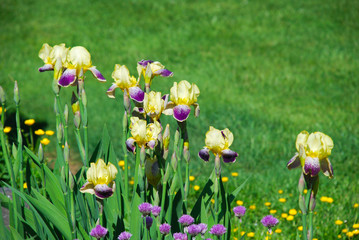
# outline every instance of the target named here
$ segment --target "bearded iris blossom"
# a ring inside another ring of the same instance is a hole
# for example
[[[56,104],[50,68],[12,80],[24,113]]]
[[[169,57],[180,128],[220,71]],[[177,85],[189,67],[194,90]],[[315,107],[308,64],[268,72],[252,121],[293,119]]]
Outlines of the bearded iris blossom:
[[[306,131],[302,131],[302,132],[298,134],[296,141],[296,146],[297,152],[287,164],[288,169],[292,169],[301,166],[304,174],[312,177],[317,176],[321,169],[326,177],[333,178],[333,169],[330,161],[328,157],[331,155],[331,151],[334,146],[332,139],[328,136],[320,132],[315,132],[310,134]]]
[[[145,83],[150,85],[152,81],[152,79],[156,76],[168,77],[172,77],[174,73],[165,68],[161,63],[157,61],[147,60],[142,60],[138,62],[137,68],[139,75],[139,76],[143,75],[145,80]]]
[[[229,148],[233,142],[234,137],[233,136],[233,135],[227,128],[223,130],[218,130],[211,126],[209,130],[206,134],[206,137],[205,142],[206,146],[199,152],[199,157],[205,161],[209,161],[209,156],[210,158],[209,151],[210,151],[216,156],[222,157],[224,162],[226,163],[231,162],[235,162],[236,158],[238,155],[237,153],[229,149]]]
[[[116,177],[117,171],[116,167],[111,163],[106,164],[102,159],[98,159],[96,163],[91,163],[90,167],[87,171],[87,182],[81,187],[80,192],[87,193],[95,194],[98,198],[102,199],[107,198],[113,195],[115,188],[115,183],[114,181]]]
[[[111,98],[115,98],[115,89],[119,87],[122,91],[128,93],[131,98],[132,99],[138,102],[142,102],[144,98],[144,93],[140,87],[139,86],[139,81],[137,81],[135,77],[130,75],[130,73],[128,69],[125,65],[116,64],[114,72],[112,73],[112,77],[115,81],[112,85],[107,91],[107,95]]]
[[[131,124],[130,126],[132,138],[131,136],[126,142],[127,149],[132,152],[133,152],[135,151],[135,147],[134,142],[135,144],[136,142],[139,147],[148,147],[152,149],[156,146],[157,142],[158,136],[162,130],[162,128],[159,122],[155,121],[154,123],[147,124],[146,120],[142,120],[137,117],[131,117]]]
[[[195,108],[195,116],[198,117],[199,113],[199,106],[197,102],[197,99],[200,94],[200,91],[196,84],[190,84],[187,80],[183,80],[178,83],[176,81],[170,91],[170,101],[166,107],[164,114],[169,115],[173,115],[175,119],[179,122],[185,121],[188,117],[191,109],[192,104]]]
[[[69,53],[69,48],[66,48],[64,43],[51,47],[49,44],[46,43],[45,42],[39,52],[38,56],[44,61],[45,65],[39,68],[39,71],[42,72],[47,71],[54,70],[56,67],[54,76],[56,80],[57,78],[58,80],[59,75],[62,71],[62,69],[66,62],[68,51]]]
[[[143,108],[146,114],[150,117],[155,121],[159,119],[167,104],[168,100],[168,95],[161,97],[161,93],[152,91],[150,92],[145,94],[143,102]]]

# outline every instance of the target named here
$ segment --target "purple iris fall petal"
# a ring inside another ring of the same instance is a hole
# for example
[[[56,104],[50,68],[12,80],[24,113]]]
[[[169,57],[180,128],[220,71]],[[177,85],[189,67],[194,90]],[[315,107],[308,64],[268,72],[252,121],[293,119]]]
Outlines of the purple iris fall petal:
[[[74,82],[75,82],[76,78],[76,69],[66,69],[61,76],[59,81],[58,84],[63,87],[67,87],[68,86]]]
[[[111,197],[113,195],[114,191],[113,186],[112,188],[105,184],[97,184],[94,188],[95,195],[99,198],[103,199],[106,198]],[[114,187],[114,182],[113,185]]]
[[[140,103],[143,102],[144,97],[144,93],[140,87],[131,87],[130,89],[129,87],[129,92],[130,98]]]
[[[129,152],[135,153],[136,146],[135,145],[135,140],[132,138],[130,138],[126,140],[126,147]]]
[[[161,234],[165,235],[169,234],[170,230],[171,230],[171,226],[169,224],[165,223],[164,223],[160,225],[159,228]]]
[[[329,158],[325,158],[325,159],[320,160],[320,167],[323,172],[324,175],[330,178],[334,177],[333,176],[333,169],[330,161]]]
[[[96,227],[91,230],[90,234],[91,236],[96,238],[99,239],[104,237],[108,232],[108,230],[100,225],[96,225]]]
[[[318,158],[306,157],[304,166],[303,168],[304,172],[306,175],[310,173],[312,177],[318,175],[318,174],[320,171],[320,165],[319,160]]]
[[[147,145],[149,148],[153,149],[154,148],[156,144],[156,140],[152,140],[148,142]]]
[[[45,64],[45,65],[41,67],[38,69],[40,73],[41,72],[53,70],[53,65],[49,64]]]
[[[146,68],[149,63],[153,63],[153,61],[151,60],[142,60],[138,62],[138,64],[145,68],[145,66]]]
[[[96,78],[100,81],[103,82],[107,81],[106,80],[98,69],[94,66],[90,68],[89,69],[95,78]]]
[[[108,97],[113,98],[115,98],[115,89],[119,87],[115,84],[112,84],[110,88],[108,89],[106,93],[108,96]]]
[[[129,240],[132,236],[132,234],[128,232],[124,232],[126,231],[122,232],[118,237],[118,240]]]
[[[172,72],[167,69],[161,69],[159,70],[155,72],[154,71],[154,75],[161,75],[163,77],[171,77],[173,76],[173,72]]]
[[[209,162],[209,157],[210,157],[209,153],[209,149],[205,147],[203,149],[199,151],[198,156],[202,159],[207,162],[208,160]]]
[[[236,152],[229,149],[227,149],[222,151],[222,155],[223,161],[226,163],[230,163],[231,161],[231,163],[235,162],[237,157],[238,157],[238,153],[236,153]]]
[[[287,168],[289,169],[293,169],[299,167],[301,165],[300,158],[298,153],[296,153],[289,161],[287,164]]]
[[[176,120],[180,122],[181,122],[185,121],[188,117],[190,113],[191,110],[189,106],[185,105],[178,105],[173,108],[173,115]]]
[[[227,229],[221,224],[216,224],[218,225],[215,225],[211,228],[209,233],[213,235],[218,236],[218,237],[221,236],[226,233]]]

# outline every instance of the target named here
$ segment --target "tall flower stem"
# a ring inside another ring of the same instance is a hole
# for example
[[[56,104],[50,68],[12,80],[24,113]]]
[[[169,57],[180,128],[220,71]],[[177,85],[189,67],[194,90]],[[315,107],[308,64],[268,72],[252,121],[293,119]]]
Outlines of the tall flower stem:
[[[181,144],[183,141],[183,145],[181,145],[183,148],[183,157],[186,163],[185,181],[184,190],[184,204],[186,209],[188,208],[187,204],[188,200],[189,190],[189,165],[190,159],[189,144],[189,140],[188,136],[187,127],[186,121],[182,122],[180,122],[178,123],[181,131]]]
[[[218,224],[219,222],[219,201],[218,197],[219,193],[220,179],[221,170],[220,159],[219,155],[217,154],[215,158],[215,167],[216,179],[214,185],[215,203],[215,223]]]
[[[182,171],[182,161],[183,143],[183,138],[181,137],[180,141],[176,140],[174,145],[178,160],[177,168],[177,172],[176,173],[178,176],[179,185],[180,185],[181,194],[184,198],[185,195],[183,182]],[[176,135],[178,136],[182,136],[182,132],[180,135],[181,130],[180,126],[176,131]],[[179,141],[179,146],[178,144]]]
[[[140,163],[141,159],[140,161],[140,149],[137,145],[136,148],[136,153],[135,170],[134,186],[133,191],[133,197],[134,199],[139,182],[138,183],[139,179],[139,170],[141,170]]]
[[[125,175],[124,179],[125,183],[124,182],[125,189],[125,194],[127,199],[128,197],[129,192],[128,187],[128,155],[127,150],[126,143],[128,128],[128,118],[127,113],[128,112],[124,111],[123,120],[123,134],[122,143],[124,158],[124,163],[125,163],[124,167],[125,167],[124,171]]]

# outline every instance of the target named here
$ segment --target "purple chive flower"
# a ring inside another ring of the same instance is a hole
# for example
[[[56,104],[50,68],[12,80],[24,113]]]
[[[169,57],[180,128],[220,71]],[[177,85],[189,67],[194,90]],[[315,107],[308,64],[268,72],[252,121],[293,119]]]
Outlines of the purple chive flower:
[[[161,234],[165,235],[169,234],[170,230],[171,230],[171,226],[169,224],[165,223],[164,223],[160,225],[159,228]]]
[[[188,229],[188,234],[189,234],[193,237],[197,236],[200,232],[201,233],[202,228],[199,225],[193,224],[189,226],[188,225],[187,231]]]
[[[217,224],[217,225],[212,226],[212,228],[211,228],[209,233],[214,235],[218,236],[218,237],[223,235],[224,234],[225,234],[227,229],[221,224]]]
[[[240,219],[242,217],[245,215],[246,209],[244,206],[236,206],[238,207],[234,207],[233,210],[234,213],[236,217]]]
[[[207,224],[201,223],[197,225],[200,226],[201,230],[201,234],[204,235],[206,232],[208,227]]]
[[[178,222],[184,227],[186,227],[190,225],[194,222],[194,218],[189,215],[183,215],[179,218]]]
[[[268,216],[263,217],[261,221],[261,222],[264,226],[268,228],[269,233],[271,233],[271,228],[275,226],[279,223],[279,220],[271,215],[266,215]]]
[[[97,239],[103,238],[108,232],[108,230],[100,225],[96,225],[96,227],[91,230],[90,234],[91,236],[96,238]]]
[[[153,206],[152,209],[152,213],[154,217],[155,215],[155,217],[159,216],[159,215],[161,211],[161,207],[157,206]]]
[[[118,236],[118,240],[129,240],[132,236],[132,234],[128,232],[125,231],[123,232]]]
[[[153,222],[153,218],[149,216],[146,216],[145,220],[146,224],[146,228],[149,230],[151,227]]]
[[[152,209],[152,205],[149,203],[145,202],[141,204],[138,207],[139,211],[141,212],[143,217],[144,217],[150,214]]]
[[[187,240],[187,235],[183,233],[174,233],[173,236],[174,240]]]

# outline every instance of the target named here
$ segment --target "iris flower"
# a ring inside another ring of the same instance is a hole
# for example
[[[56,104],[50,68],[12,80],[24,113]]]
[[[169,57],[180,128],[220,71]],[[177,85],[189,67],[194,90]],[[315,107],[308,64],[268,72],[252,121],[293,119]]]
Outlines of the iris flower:
[[[95,194],[98,198],[102,199],[107,198],[113,195],[115,188],[115,183],[114,181],[116,177],[117,171],[116,167],[111,163],[106,164],[102,159],[98,159],[96,163],[91,163],[90,167],[87,171],[87,182],[81,187],[80,192],[87,193]]]
[[[146,114],[150,117],[155,121],[159,119],[167,104],[168,99],[168,95],[161,97],[161,93],[152,91],[148,93],[145,93],[143,104],[143,108]]]
[[[218,130],[211,126],[209,130],[206,134],[206,137],[205,142],[206,146],[199,152],[199,157],[203,159],[204,161],[208,161],[209,159],[209,151],[213,151],[211,152],[216,156],[222,157],[224,162],[228,163],[229,162],[235,162],[236,158],[238,155],[237,153],[229,149],[232,143],[234,138],[233,135],[227,128],[223,130]]]
[[[39,52],[38,56],[44,61],[45,65],[39,68],[40,73],[41,72],[53,70],[56,68],[55,71],[55,76],[54,74],[55,79],[58,79],[59,75],[62,71],[62,69],[66,62],[68,51],[69,53],[69,48],[66,48],[64,43],[51,47],[48,43],[44,43],[42,47]]]
[[[133,152],[135,151],[135,147],[134,142],[135,144],[136,142],[139,147],[148,147],[152,149],[156,146],[158,136],[162,130],[162,128],[159,122],[157,120],[153,123],[147,124],[146,120],[142,120],[137,117],[131,117],[131,124],[130,126],[132,138],[131,136],[126,142],[127,149],[132,152]]]
[[[302,132],[298,134],[296,141],[296,146],[297,152],[287,164],[288,169],[292,169],[301,166],[304,174],[306,175],[310,174],[311,177],[317,176],[321,169],[326,177],[333,178],[333,169],[330,161],[328,157],[331,155],[331,151],[334,146],[332,139],[328,136],[320,132],[315,132],[310,134],[306,131],[302,131]]]
[[[80,75],[82,69],[84,74],[89,69],[93,75],[97,79],[102,82],[106,81],[102,74],[97,70],[95,66],[92,65],[91,56],[87,49],[81,46],[77,46],[70,49],[67,55],[66,61],[64,65],[66,69],[63,73],[58,83],[61,87],[66,87],[74,83]]]
[[[156,61],[155,62],[151,60],[142,60],[138,62],[137,68],[139,75],[139,76],[143,75],[145,80],[145,83],[151,85],[152,81],[152,79],[156,76],[168,77],[172,77],[173,76],[173,72],[170,71],[163,66],[160,62]]]
[[[134,76],[131,76],[129,71],[127,67],[124,65],[117,64],[116,63],[114,72],[112,73],[112,77],[115,81],[112,85],[107,91],[107,95],[111,98],[115,98],[115,88],[119,88],[123,91],[127,90],[126,91],[132,99],[138,102],[142,102],[144,98],[144,93],[140,87],[139,88],[139,83]]]
[[[197,98],[200,94],[200,91],[196,84],[190,84],[187,80],[182,80],[180,83],[174,82],[174,84],[170,91],[170,101],[166,107],[164,114],[169,115],[173,115],[176,120],[180,122],[185,121],[188,117],[191,110],[190,106],[195,105],[195,116],[197,117],[199,114],[199,106],[197,102]]]

